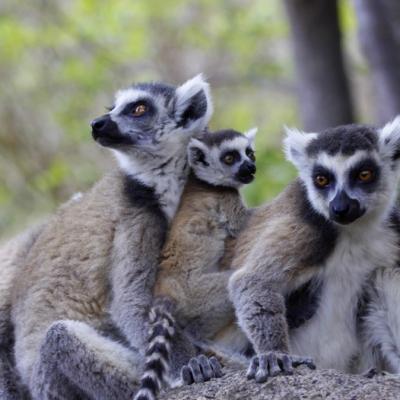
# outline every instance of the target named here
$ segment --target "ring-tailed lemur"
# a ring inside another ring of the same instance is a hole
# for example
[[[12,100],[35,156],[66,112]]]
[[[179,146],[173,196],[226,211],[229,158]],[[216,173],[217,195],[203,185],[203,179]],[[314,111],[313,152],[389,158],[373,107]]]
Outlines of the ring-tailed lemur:
[[[98,143],[111,149],[116,155],[120,168],[108,174],[78,201],[60,209],[53,218],[49,220],[25,259],[23,273],[17,274],[13,295],[12,314],[15,336],[15,354],[17,369],[23,381],[29,388],[34,399],[89,397],[99,399],[118,399],[133,396],[143,365],[143,357],[146,341],[146,325],[159,258],[167,227],[176,210],[188,173],[186,148],[192,134],[203,130],[209,121],[212,111],[208,84],[199,76],[177,88],[159,83],[138,84],[117,93],[114,106],[107,114],[92,121],[92,136]]]
[[[155,288],[156,302],[150,313],[151,324],[144,376],[135,399],[140,400],[154,399],[164,383],[173,386],[178,385],[180,369],[184,383],[202,382],[211,378],[221,376],[221,368],[215,356],[208,359],[203,355],[198,356],[200,350],[193,345],[214,340],[217,333],[234,319],[233,305],[229,302],[227,287],[230,271],[219,269],[219,263],[225,251],[225,244],[228,239],[236,237],[247,219],[247,210],[238,191],[239,187],[252,181],[256,170],[254,150],[255,128],[244,134],[231,130],[225,130],[204,134],[200,137],[191,139],[188,148],[188,158],[192,173],[183,193],[178,211],[173,221],[163,251]],[[242,335],[244,351],[249,341]]]
[[[248,376],[260,382],[282,370],[291,372],[291,364],[299,359],[287,356],[289,351],[304,357],[311,356],[319,367],[337,369],[348,372],[369,367],[382,368],[391,372],[400,372],[400,268],[400,222],[395,200],[397,195],[400,159],[400,117],[380,129],[359,125],[342,126],[319,133],[306,134],[296,130],[287,130],[285,145],[287,157],[298,169],[300,178],[293,183],[272,203],[253,211],[247,227],[238,240],[233,266],[239,269],[231,277],[229,287],[239,323],[253,344],[257,354],[249,365]]]

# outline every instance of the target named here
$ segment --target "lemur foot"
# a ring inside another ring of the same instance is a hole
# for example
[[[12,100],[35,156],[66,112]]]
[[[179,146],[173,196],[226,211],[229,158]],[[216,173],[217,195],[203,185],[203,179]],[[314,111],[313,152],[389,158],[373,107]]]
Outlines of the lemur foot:
[[[189,385],[195,383],[199,383],[203,382],[208,381],[212,378],[219,378],[223,376],[221,364],[216,357],[212,357],[208,358],[204,355],[200,355],[191,359],[188,364],[181,368],[181,377],[183,384]]]
[[[265,354],[257,355],[252,358],[246,375],[248,380],[254,379],[258,384],[267,381],[268,377],[272,377],[282,373],[286,375],[293,375],[293,367],[296,367],[300,365],[305,365],[314,370],[316,367],[313,360],[309,357],[304,357],[278,352],[270,352]]]

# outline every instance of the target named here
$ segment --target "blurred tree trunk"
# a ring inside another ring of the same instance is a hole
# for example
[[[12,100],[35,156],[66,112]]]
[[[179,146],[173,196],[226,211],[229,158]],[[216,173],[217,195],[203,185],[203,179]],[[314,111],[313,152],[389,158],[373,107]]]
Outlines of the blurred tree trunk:
[[[376,97],[377,120],[382,123],[387,121],[400,113],[400,0],[355,0],[355,6],[359,24],[359,38],[362,48],[371,70]]]
[[[348,82],[345,71],[341,43],[341,35],[339,27],[337,4],[336,0],[285,0],[286,8],[291,28],[298,85],[301,115],[305,129],[314,131],[341,124],[353,122],[353,111]]]

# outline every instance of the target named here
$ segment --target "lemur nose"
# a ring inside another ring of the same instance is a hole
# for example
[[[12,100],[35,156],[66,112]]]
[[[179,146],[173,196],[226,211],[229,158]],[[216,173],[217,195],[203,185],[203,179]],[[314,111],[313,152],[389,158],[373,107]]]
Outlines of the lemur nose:
[[[247,161],[245,161],[241,167],[242,171],[246,173],[254,174],[256,171],[256,167],[254,163],[251,163]]]
[[[90,124],[92,128],[92,130],[96,131],[100,131],[103,130],[107,123],[109,119],[109,115],[105,115],[92,120]]]
[[[254,174],[256,172],[256,168],[255,164],[249,164],[248,167],[249,172],[252,174]]]
[[[348,204],[341,204],[337,205],[333,205],[332,207],[332,210],[335,215],[339,217],[347,215],[350,209],[350,205]]]

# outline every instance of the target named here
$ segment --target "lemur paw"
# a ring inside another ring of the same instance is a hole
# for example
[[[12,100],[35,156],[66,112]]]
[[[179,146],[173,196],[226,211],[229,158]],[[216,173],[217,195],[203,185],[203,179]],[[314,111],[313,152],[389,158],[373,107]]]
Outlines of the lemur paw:
[[[362,376],[369,379],[379,376],[386,376],[391,374],[387,372],[379,370],[376,368],[371,368],[361,374]]]
[[[195,383],[199,383],[203,382],[208,381],[212,378],[219,378],[223,376],[221,364],[216,357],[212,357],[208,358],[204,355],[200,355],[191,359],[188,364],[181,368],[181,377],[183,384],[189,385]]]
[[[313,360],[309,357],[296,356],[280,352],[270,352],[268,353],[254,356],[251,360],[247,373],[247,379],[254,379],[258,384],[267,381],[268,377],[273,377],[281,373],[288,375],[293,374],[293,368],[301,365],[305,365],[314,370],[316,367]]]

